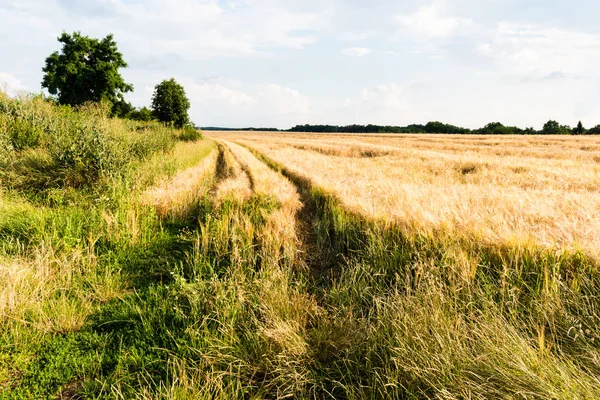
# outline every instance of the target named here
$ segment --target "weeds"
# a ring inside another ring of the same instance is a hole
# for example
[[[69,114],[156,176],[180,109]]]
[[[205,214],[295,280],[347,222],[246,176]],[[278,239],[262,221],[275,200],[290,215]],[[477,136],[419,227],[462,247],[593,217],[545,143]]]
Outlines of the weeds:
[[[0,167],[0,398],[217,398],[401,398],[474,399],[497,398],[599,398],[600,350],[598,289],[600,285],[597,261],[586,251],[568,247],[545,247],[532,240],[497,240],[467,226],[421,224],[369,213],[341,196],[338,186],[323,178],[330,165],[323,152],[307,151],[319,173],[308,174],[289,158],[282,161],[271,147],[243,139],[245,147],[228,140],[175,141],[183,134],[106,118],[102,107],[89,105],[78,111],[55,108],[39,99],[1,100],[6,113],[0,120],[8,158]],[[495,166],[456,160],[440,174],[470,185]],[[379,162],[392,157],[390,150],[370,154],[357,147],[345,153],[344,162]],[[74,135],[62,138],[77,150],[67,155],[51,152],[52,128],[58,126]],[[79,159],[94,160],[89,171]],[[365,196],[378,188],[364,186]],[[357,184],[346,180],[341,187]]]
[[[144,124],[128,121],[109,118],[107,105],[86,105],[78,110],[53,105],[40,97],[24,97],[13,99],[0,93],[0,151],[4,154],[0,177],[7,188],[31,191],[67,186],[76,187],[89,186],[111,176],[123,174],[132,162],[148,157],[157,152],[170,151],[174,146],[178,133],[157,123]]]

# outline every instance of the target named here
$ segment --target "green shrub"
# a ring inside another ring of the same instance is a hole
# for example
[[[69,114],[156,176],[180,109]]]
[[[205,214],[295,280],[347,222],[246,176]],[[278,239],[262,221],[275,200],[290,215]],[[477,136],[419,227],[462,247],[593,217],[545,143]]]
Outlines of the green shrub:
[[[132,130],[136,132],[129,136],[131,151],[132,155],[140,159],[161,151],[163,152],[172,150],[175,144],[174,130],[166,127],[159,123],[155,122],[144,123],[142,122],[128,122],[132,126]]]
[[[182,130],[178,137],[180,141],[196,141],[202,139],[203,136],[201,131],[196,129],[192,126],[186,125]]]
[[[36,191],[53,187],[94,185],[105,177],[122,174],[130,163],[150,156],[158,152],[171,151],[180,132],[155,122],[139,122],[110,118],[110,105],[106,103],[87,103],[75,108],[57,105],[38,96],[25,96],[17,98],[11,98],[0,92],[0,185]],[[29,161],[43,159],[43,163]]]
[[[47,148],[49,154],[58,167],[75,173],[76,179],[73,183],[77,185],[89,183],[103,175],[119,171],[128,161],[127,150],[117,138],[113,137],[94,124],[84,123],[73,126],[68,130],[58,132],[50,137]]]

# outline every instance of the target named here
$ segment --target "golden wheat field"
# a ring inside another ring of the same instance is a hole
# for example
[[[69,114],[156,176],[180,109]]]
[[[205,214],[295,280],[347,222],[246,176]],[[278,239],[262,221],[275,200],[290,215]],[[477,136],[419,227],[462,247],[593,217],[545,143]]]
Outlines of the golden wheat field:
[[[215,135],[257,150],[293,171],[306,177],[322,188],[335,194],[346,207],[375,219],[393,221],[413,230],[440,231],[471,235],[483,241],[532,242],[538,245],[582,249],[596,258],[600,255],[600,138],[525,136],[504,137],[461,135],[348,135],[334,134],[288,134],[228,132]]]
[[[49,116],[77,133],[77,118],[86,118],[89,126],[103,126],[110,172],[52,163],[54,145],[73,148],[68,136],[52,137],[52,131],[33,150],[8,152],[9,160],[0,160],[0,398],[239,399],[600,399],[600,138],[592,136],[364,135],[245,132],[212,132],[191,142],[182,140],[182,133],[157,124],[141,125],[153,133],[139,136],[139,126],[111,122],[104,116],[60,114],[52,108]],[[30,100],[31,115],[40,106]]]

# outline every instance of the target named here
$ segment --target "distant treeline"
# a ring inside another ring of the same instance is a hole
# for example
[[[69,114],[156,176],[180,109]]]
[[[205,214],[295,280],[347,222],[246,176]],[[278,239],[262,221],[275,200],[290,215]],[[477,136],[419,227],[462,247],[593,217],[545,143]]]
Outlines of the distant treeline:
[[[429,122],[425,125],[419,124],[413,124],[405,126],[356,125],[341,126],[327,125],[297,125],[288,131],[299,132],[348,133],[427,133],[466,134],[499,135],[542,134],[552,134],[556,135],[565,134],[600,134],[600,124],[590,129],[585,129],[580,121],[574,129],[566,125],[562,125],[552,119],[545,124],[541,130],[537,130],[532,127],[523,129],[515,126],[506,126],[498,122],[492,122],[479,129],[470,129],[435,121]]]
[[[274,128],[252,128],[254,127],[246,128],[235,128],[215,127],[201,127],[199,128],[205,131],[281,131],[280,129]]]
[[[439,122],[430,122],[425,125],[418,124],[414,124],[402,127],[398,126],[383,126],[370,124],[368,125],[351,125],[345,126],[323,125],[297,125],[288,131],[299,132],[348,133],[470,133],[469,129],[464,128]]]
[[[479,129],[470,129],[435,121],[429,122],[425,125],[419,124],[413,124],[406,126],[358,125],[336,126],[338,125],[297,125],[290,129],[286,130],[281,130],[274,128],[245,128],[241,129],[235,128],[203,127],[202,130],[261,131],[302,132],[331,133],[411,133],[466,134],[499,135],[544,134],[555,135],[578,134],[600,134],[600,125],[586,130],[580,121],[575,128],[566,125],[562,125],[556,121],[550,119],[540,131],[532,127],[523,129],[515,126],[506,126],[499,122],[492,122]]]

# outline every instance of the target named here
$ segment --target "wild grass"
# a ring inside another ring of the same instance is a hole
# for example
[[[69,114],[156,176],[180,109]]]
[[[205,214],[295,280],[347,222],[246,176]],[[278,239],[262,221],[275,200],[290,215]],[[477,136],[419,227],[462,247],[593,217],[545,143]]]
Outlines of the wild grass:
[[[146,205],[152,206],[160,217],[164,219],[169,218],[186,219],[193,213],[193,209],[191,208],[195,201],[201,199],[206,187],[214,177],[214,172],[216,168],[217,152],[214,143],[206,142],[200,142],[197,144],[186,147],[186,151],[198,155],[203,160],[195,166],[184,170],[171,177],[166,178],[161,182],[154,186],[147,189],[141,196],[141,202]]]
[[[11,159],[0,167],[0,398],[58,398],[181,399],[196,398],[491,399],[600,398],[600,305],[597,295],[600,285],[592,210],[597,199],[595,161],[582,153],[596,145],[592,141],[564,142],[573,157],[557,152],[563,142],[550,138],[525,138],[529,153],[514,138],[440,137],[381,137],[298,135],[291,137],[232,133],[194,142],[177,141],[180,132],[172,132],[168,146],[143,143],[153,151],[130,158],[120,167],[98,169],[97,179],[64,179],[78,167],[57,164],[44,141],[18,149],[14,148],[14,116],[4,134]],[[120,135],[141,140],[123,121],[106,119],[96,106],[77,111],[54,109],[38,98],[22,105],[57,119],[97,120],[109,143]],[[153,126],[147,126],[143,137],[152,142]],[[576,232],[587,223],[589,231]],[[544,160],[542,147],[550,150]]]
[[[0,384],[0,398],[37,398],[56,397],[61,391],[61,386],[80,389],[84,380],[100,370],[97,335],[89,330],[90,318],[110,303],[122,301],[131,295],[140,279],[163,273],[159,271],[141,271],[140,262],[153,244],[171,239],[154,208],[142,205],[138,200],[148,185],[165,179],[181,169],[193,166],[205,157],[215,145],[210,141],[177,144],[178,132],[155,125],[142,125],[107,118],[103,106],[89,105],[77,110],[58,107],[40,98],[27,97],[12,99],[0,94],[0,134],[7,143],[0,167]],[[62,149],[68,149],[74,155],[71,163]]]
[[[319,152],[298,151],[269,138],[264,140],[237,134],[223,136],[246,144],[276,170],[280,170],[308,192],[318,211],[313,225],[320,248],[329,248],[338,261],[336,267],[321,272],[310,286],[318,287],[319,304],[329,317],[313,322],[312,334],[320,339],[310,345],[319,349],[315,367],[322,384],[333,397],[354,398],[592,398],[597,396],[599,306],[596,296],[600,283],[593,242],[584,250],[567,241],[561,243],[541,241],[539,237],[490,235],[485,220],[473,225],[450,223],[439,212],[427,218],[409,218],[390,212],[385,216],[376,212],[388,206],[385,201],[400,191],[415,188],[405,185],[385,186],[385,193],[377,186],[389,179],[423,181],[420,187],[433,186],[427,203],[415,202],[412,209],[420,217],[435,211],[429,204],[448,207],[434,176],[428,175],[426,158],[410,169],[405,166],[396,173],[392,166],[402,165],[391,156],[386,159],[343,160],[328,158]],[[446,184],[458,191],[466,186],[460,177],[477,171],[467,162],[444,177]],[[521,219],[523,211],[496,181],[496,196],[501,198],[503,206]],[[526,225],[533,234],[538,228],[554,239],[563,232],[547,228],[547,220],[535,220]],[[453,215],[480,214],[490,203],[473,201]],[[593,196],[585,186],[578,190],[562,187],[561,196]],[[573,228],[555,213],[551,222],[565,230]],[[575,215],[588,217],[582,208],[574,208]],[[535,204],[521,200],[520,207]],[[487,162],[492,166],[499,161],[493,159]],[[395,206],[411,206],[401,202]]]

